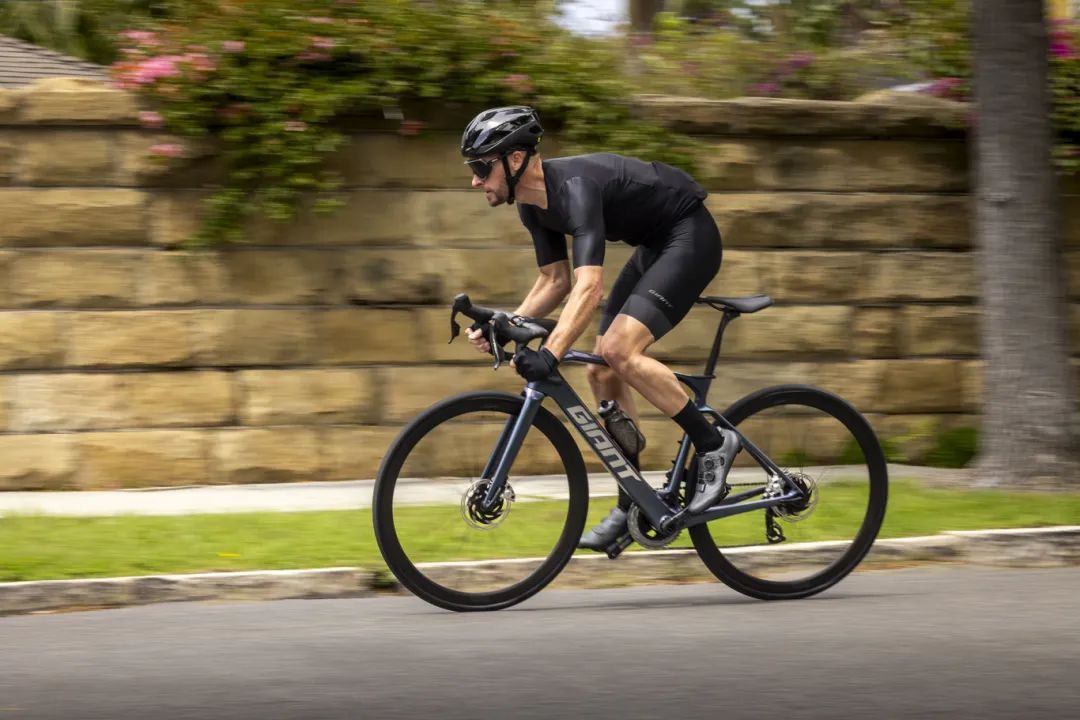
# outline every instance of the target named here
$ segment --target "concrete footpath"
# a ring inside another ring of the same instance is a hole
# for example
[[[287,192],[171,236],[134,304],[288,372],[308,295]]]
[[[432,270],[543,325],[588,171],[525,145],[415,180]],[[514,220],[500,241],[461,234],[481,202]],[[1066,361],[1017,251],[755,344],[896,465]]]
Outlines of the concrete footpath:
[[[179,601],[359,597],[397,589],[396,581],[384,573],[349,567],[280,571],[266,571],[0,583],[0,615]],[[6,514],[37,514],[62,516],[147,515],[359,509],[370,507],[374,481],[363,481],[277,485],[217,486],[88,492],[0,492],[0,523]],[[1061,527],[943,533],[931,536],[877,541],[864,563],[867,568],[922,562],[961,562],[1022,567],[1080,565],[1080,525]],[[577,554],[552,586],[587,587],[715,581],[691,549],[624,553],[615,563],[598,554]],[[753,555],[754,564],[783,566],[813,561],[830,552],[830,543],[797,544],[735,549],[729,552]],[[534,560],[519,558],[480,562],[428,563],[429,575],[460,579],[463,573],[475,573],[491,580],[502,574],[520,578],[520,565]],[[460,491],[455,484],[415,481],[408,483],[407,501],[418,504],[459,503]],[[559,497],[560,481],[537,476],[513,482],[520,502]],[[954,484],[957,472],[890,465],[890,479],[917,479],[930,484]],[[608,475],[590,476],[590,496],[600,498],[614,495],[616,487]],[[662,481],[662,473],[646,474],[656,486]],[[731,480],[739,482],[736,471]]]

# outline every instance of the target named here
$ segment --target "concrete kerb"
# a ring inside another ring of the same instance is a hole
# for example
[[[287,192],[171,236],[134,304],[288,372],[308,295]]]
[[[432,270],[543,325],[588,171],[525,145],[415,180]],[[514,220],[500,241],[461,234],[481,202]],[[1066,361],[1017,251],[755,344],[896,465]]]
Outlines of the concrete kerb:
[[[184,601],[265,600],[312,598],[351,598],[368,596],[398,586],[379,574],[359,568],[342,567],[304,570],[264,571],[0,583],[0,615]],[[1080,525],[1025,529],[945,532],[937,535],[876,541],[864,564],[868,567],[883,564],[926,562],[963,562],[988,565],[1043,567],[1080,564]],[[600,555],[575,556],[552,587],[576,588],[715,581],[692,549],[625,553],[615,563]],[[834,543],[823,542],[759,548],[732,549],[728,552],[739,555],[741,563],[752,562],[760,568],[781,568],[815,561],[832,550]],[[537,560],[525,559],[425,564],[428,573],[444,581],[465,576],[497,583],[507,577],[520,577],[521,566]]]

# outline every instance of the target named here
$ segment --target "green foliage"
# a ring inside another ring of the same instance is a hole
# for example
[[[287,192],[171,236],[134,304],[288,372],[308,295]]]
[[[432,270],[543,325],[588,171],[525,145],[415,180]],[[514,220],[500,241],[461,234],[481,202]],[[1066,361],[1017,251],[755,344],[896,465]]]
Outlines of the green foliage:
[[[957,468],[965,467],[975,458],[978,448],[978,430],[973,427],[961,427],[942,432],[936,437],[934,447],[927,453],[926,464],[934,467]]]
[[[339,185],[339,179],[325,170],[323,160],[346,140],[335,121],[348,113],[398,108],[412,101],[450,101],[472,108],[523,102],[539,108],[543,122],[580,149],[603,148],[665,161],[692,170],[693,142],[631,117],[629,102],[633,90],[621,75],[622,58],[616,45],[570,35],[542,17],[534,4],[438,0],[387,0],[377,3],[342,0],[190,1],[176,8],[173,22],[148,25],[149,32],[127,34],[130,42],[115,70],[120,84],[141,91],[160,105],[164,128],[191,138],[214,137],[227,171],[223,190],[213,198],[200,241],[240,240],[248,219],[259,214],[282,220],[291,217],[303,197],[313,193],[325,197]],[[400,126],[403,134],[419,133],[422,123],[406,117]],[[190,148],[157,147],[167,157],[191,152]]]
[[[0,33],[99,64],[109,65],[118,58],[117,38],[122,30],[143,19],[166,18],[172,14],[172,7],[183,0],[0,0]]]

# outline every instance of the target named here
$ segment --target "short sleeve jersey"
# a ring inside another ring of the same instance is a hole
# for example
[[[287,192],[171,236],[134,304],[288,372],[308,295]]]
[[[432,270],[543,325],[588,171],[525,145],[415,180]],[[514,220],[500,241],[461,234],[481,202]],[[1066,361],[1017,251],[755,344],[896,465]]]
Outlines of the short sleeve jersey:
[[[573,267],[603,264],[606,241],[622,241],[634,246],[654,247],[666,242],[666,231],[678,221],[699,207],[707,195],[706,191],[685,172],[659,162],[647,162],[615,154],[600,153],[543,160],[543,166],[548,208],[518,203],[519,216],[533,238],[538,266],[568,259],[566,236],[573,237]]]

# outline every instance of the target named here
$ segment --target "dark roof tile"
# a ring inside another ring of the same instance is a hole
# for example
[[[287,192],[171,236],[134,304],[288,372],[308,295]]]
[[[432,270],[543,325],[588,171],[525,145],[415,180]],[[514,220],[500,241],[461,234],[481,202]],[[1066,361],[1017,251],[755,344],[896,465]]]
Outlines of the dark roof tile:
[[[39,79],[57,77],[82,77],[108,80],[107,68],[87,62],[41,47],[6,36],[0,35],[0,87],[14,88],[28,85]]]

